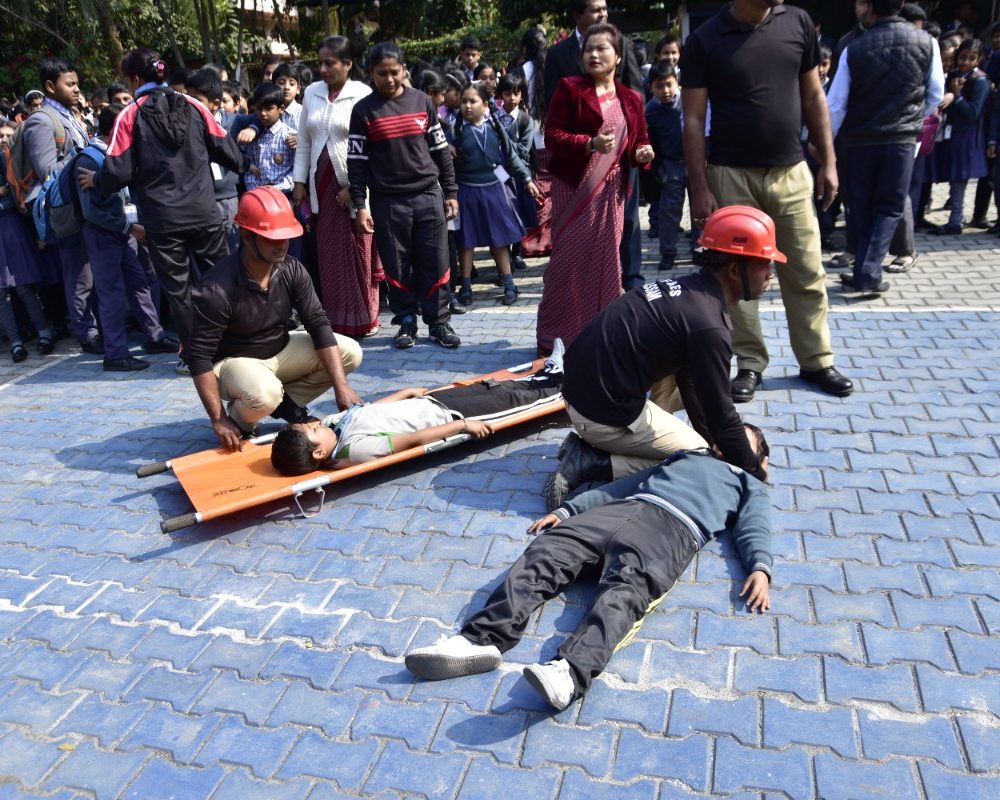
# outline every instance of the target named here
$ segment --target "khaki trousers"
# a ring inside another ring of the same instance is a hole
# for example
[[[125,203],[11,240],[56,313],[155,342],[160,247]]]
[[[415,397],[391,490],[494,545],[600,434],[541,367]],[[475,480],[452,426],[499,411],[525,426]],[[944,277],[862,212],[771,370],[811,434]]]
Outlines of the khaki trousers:
[[[232,357],[224,359],[214,365],[214,372],[217,377],[221,399],[229,404],[227,410],[232,419],[244,430],[252,430],[257,422],[271,414],[277,407],[286,393],[298,405],[305,406],[331,387],[330,377],[317,355],[310,335],[304,331],[292,331],[287,345],[274,357],[267,359]],[[362,360],[362,352],[358,343],[350,338],[335,334],[345,373],[349,374],[359,366]]]
[[[791,346],[799,366],[805,370],[816,370],[832,366],[834,359],[827,319],[828,305],[818,223],[813,200],[814,183],[807,164],[803,161],[791,167],[743,168],[708,165],[708,183],[720,206],[739,204],[753,206],[765,212],[775,221],[777,249],[787,256],[789,263],[774,265],[785,309]],[[732,343],[739,368],[764,372],[770,360],[761,327],[757,301],[739,302],[730,312],[733,325]]]
[[[610,454],[613,478],[618,479],[654,465],[676,451],[709,447],[704,438],[671,412],[682,408],[675,380],[671,375],[654,385],[649,399],[636,420],[624,427],[601,424],[586,418],[567,403],[566,409],[577,432],[588,444]]]

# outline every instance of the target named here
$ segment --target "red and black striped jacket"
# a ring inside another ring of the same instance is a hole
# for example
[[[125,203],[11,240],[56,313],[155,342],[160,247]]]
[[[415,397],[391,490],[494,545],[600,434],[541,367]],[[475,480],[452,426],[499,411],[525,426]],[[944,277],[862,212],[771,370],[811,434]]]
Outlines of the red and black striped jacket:
[[[245,160],[236,143],[218,123],[207,108],[193,99],[165,87],[158,87],[143,93],[120,114],[115,124],[104,165],[96,180],[101,191],[110,194],[127,185],[140,211],[143,225],[149,233],[165,233],[209,227],[221,222],[215,202],[214,186],[210,163],[214,162],[241,174],[245,169]]]
[[[386,98],[377,93],[372,93],[358,102],[353,109],[349,133],[347,162],[353,208],[364,208],[367,188],[376,193],[403,194],[421,192],[440,181],[446,200],[457,198],[457,188],[453,163],[437,113],[429,97],[417,90],[406,88],[398,97]]]

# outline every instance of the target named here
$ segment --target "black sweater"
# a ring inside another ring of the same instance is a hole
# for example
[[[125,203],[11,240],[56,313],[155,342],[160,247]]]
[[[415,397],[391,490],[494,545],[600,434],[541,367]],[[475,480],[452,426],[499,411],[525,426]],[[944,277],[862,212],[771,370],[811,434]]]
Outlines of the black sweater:
[[[710,443],[718,446],[726,461],[761,479],[765,477],[745,435],[741,419],[734,407],[729,384],[729,374],[732,355],[729,318],[717,280],[704,273],[660,281],[630,291],[605,308],[572,343],[565,356],[564,400],[582,415],[597,423],[624,427],[638,419],[652,385],[667,376],[675,375],[687,415],[696,431]]]
[[[436,110],[428,97],[419,91],[406,88],[398,97],[386,98],[376,92],[359,101],[353,109],[349,133],[347,162],[352,204],[355,209],[364,208],[367,188],[376,193],[403,194],[422,192],[439,181],[447,199],[457,198],[457,187],[452,160]]]

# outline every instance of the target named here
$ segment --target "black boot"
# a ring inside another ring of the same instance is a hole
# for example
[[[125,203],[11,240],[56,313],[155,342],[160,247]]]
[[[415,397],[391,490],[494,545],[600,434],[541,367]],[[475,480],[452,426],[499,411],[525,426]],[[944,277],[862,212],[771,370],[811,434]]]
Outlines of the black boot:
[[[552,511],[563,503],[571,491],[582,484],[592,482],[601,484],[609,482],[613,479],[610,455],[586,443],[575,433],[569,433],[559,450],[560,463],[555,472],[547,479],[542,492],[547,510]]]
[[[290,424],[295,424],[305,422],[310,416],[307,408],[299,406],[286,393],[283,397],[280,404],[271,412],[270,416],[274,418],[283,420]]]

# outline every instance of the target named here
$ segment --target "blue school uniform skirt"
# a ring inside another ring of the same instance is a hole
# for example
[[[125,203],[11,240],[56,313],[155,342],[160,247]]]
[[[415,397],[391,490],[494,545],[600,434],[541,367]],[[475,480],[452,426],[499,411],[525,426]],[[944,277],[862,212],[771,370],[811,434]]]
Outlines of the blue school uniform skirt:
[[[533,198],[524,183],[517,180],[515,190],[515,203],[521,223],[527,230],[538,226],[539,222],[538,211],[535,198]]]
[[[33,233],[26,218],[14,211],[0,212],[0,289],[8,289],[20,285],[36,284],[42,282],[42,278]]]
[[[937,156],[934,172],[934,180],[941,182],[961,181],[983,177],[988,173],[984,138],[978,129],[953,133],[950,139],[937,144],[932,155]]]
[[[459,216],[459,229],[456,233],[457,246],[461,249],[467,249],[486,246],[493,247],[505,247],[521,240],[526,232],[515,206],[513,193],[500,181],[487,186],[471,186],[460,184],[458,188]]]

